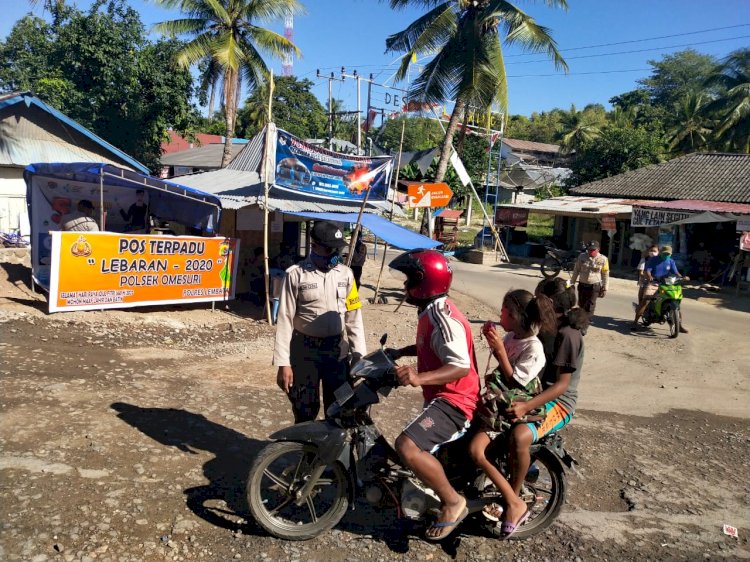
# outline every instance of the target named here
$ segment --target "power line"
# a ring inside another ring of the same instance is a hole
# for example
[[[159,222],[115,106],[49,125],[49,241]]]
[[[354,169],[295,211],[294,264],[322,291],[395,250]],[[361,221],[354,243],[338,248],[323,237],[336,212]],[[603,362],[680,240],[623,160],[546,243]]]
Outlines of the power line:
[[[729,41],[739,39],[750,38],[750,35],[745,35],[743,36],[739,36],[721,39],[677,45],[665,46],[617,52],[575,56],[571,57],[566,57],[566,60],[570,60],[591,58],[629,54],[678,48]],[[540,62],[550,62],[550,59],[546,58],[529,61],[522,61],[507,63],[505,65],[522,64],[528,64]]]
[[[631,69],[615,70],[601,71],[583,72],[563,74],[564,73],[537,74],[515,75],[507,75],[508,78],[544,77],[559,76],[561,77],[585,75],[608,74],[616,73],[639,72],[647,72],[653,70],[649,68],[644,68],[642,69]]]
[[[750,26],[750,22],[737,25],[713,28],[702,30],[675,34],[645,38],[616,42],[585,46],[559,49],[562,52],[581,50],[620,45],[670,38],[692,35],[716,31]],[[509,55],[505,58],[527,56],[532,56],[536,53],[524,53],[520,54]]]

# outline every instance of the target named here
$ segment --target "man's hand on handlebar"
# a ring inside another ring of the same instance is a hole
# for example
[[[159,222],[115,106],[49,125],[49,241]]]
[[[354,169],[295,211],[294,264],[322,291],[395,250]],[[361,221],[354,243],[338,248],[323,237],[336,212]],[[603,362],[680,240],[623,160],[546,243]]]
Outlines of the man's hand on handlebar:
[[[395,369],[397,379],[400,385],[417,387],[421,386],[419,380],[417,370],[412,364],[408,366],[400,366]]]

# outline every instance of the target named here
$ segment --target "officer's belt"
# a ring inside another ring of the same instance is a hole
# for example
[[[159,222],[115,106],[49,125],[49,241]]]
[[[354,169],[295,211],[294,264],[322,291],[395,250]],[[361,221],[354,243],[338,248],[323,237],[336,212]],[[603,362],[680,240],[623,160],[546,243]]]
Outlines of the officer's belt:
[[[306,346],[321,348],[326,348],[336,346],[341,342],[342,338],[341,334],[332,336],[322,337],[309,336],[297,330],[293,330],[293,338],[303,338]]]

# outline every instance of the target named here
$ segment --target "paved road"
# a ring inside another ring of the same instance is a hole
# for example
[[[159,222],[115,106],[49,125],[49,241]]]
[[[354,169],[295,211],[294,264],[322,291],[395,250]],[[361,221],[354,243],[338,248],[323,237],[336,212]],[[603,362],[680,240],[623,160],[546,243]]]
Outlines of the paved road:
[[[542,277],[538,269],[512,265],[495,266],[471,264],[453,260],[452,265],[455,273],[453,288],[498,309],[503,295],[511,288],[523,288],[532,292]],[[685,323],[697,337],[703,333],[720,331],[729,335],[743,335],[745,341],[750,341],[750,324],[747,312],[724,308],[686,298],[683,302]],[[607,325],[623,332],[633,319],[633,304],[637,291],[634,280],[612,278],[606,298],[598,300],[597,304],[595,325]]]

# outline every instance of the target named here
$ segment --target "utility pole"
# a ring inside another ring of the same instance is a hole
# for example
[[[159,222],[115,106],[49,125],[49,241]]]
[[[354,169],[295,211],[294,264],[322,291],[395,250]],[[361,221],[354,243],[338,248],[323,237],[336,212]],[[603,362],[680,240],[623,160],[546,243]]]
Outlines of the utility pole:
[[[320,73],[319,69],[316,70],[316,77],[319,79],[328,79],[328,149],[332,151],[333,145],[332,141],[333,137],[333,126],[334,114],[333,109],[332,86],[332,81],[344,81],[343,75],[344,67],[342,67],[342,78],[336,78],[332,71],[328,78],[323,78]]]

